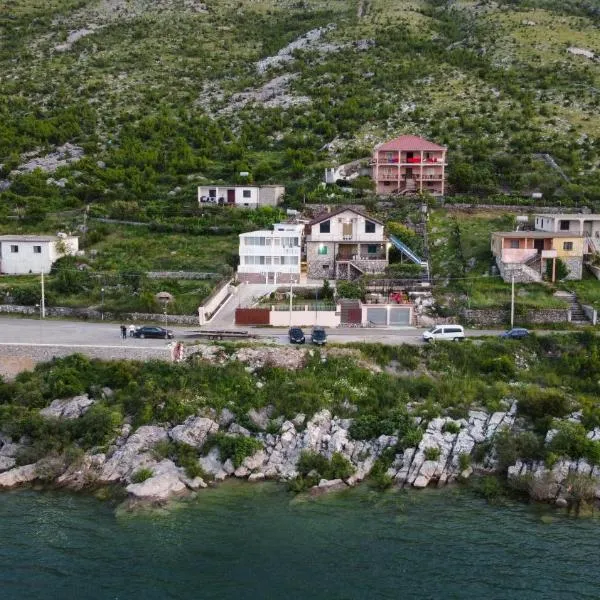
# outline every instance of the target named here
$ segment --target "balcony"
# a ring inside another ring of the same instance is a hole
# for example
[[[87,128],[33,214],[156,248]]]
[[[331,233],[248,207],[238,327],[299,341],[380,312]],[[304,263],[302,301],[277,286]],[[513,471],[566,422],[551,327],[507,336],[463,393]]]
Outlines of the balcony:
[[[348,262],[359,261],[378,260],[376,261],[386,260],[385,252],[381,252],[379,253],[366,254],[344,255],[336,254],[336,262]]]

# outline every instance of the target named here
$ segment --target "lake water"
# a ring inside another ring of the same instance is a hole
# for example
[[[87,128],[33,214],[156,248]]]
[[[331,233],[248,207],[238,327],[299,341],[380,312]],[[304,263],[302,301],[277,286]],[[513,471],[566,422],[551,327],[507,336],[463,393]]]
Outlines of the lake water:
[[[49,492],[22,491],[0,494],[0,599],[221,599],[363,599],[367,598],[420,599],[553,599],[600,598],[600,561],[599,522],[594,518],[575,518],[547,508],[515,504],[491,506],[465,492],[450,490],[379,494],[363,488],[315,500],[299,500],[274,484],[254,485],[231,482],[163,510],[126,512],[91,497]]]

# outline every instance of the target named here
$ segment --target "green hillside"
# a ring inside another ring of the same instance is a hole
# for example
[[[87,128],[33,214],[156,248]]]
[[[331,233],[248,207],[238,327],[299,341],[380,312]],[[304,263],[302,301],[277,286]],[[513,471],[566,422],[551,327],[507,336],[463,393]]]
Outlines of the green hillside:
[[[176,211],[193,202],[196,184],[204,179],[232,181],[240,171],[249,171],[256,182],[284,182],[294,199],[315,188],[325,166],[368,155],[374,144],[401,133],[417,133],[450,146],[450,182],[457,193],[527,192],[539,188],[550,201],[600,201],[600,61],[599,12],[594,3],[558,0],[483,2],[425,0],[6,0],[0,2],[0,165],[1,211],[20,215],[76,208],[92,202],[105,214],[147,206]],[[60,166],[53,173],[31,169],[66,143],[74,145],[58,156]],[[550,167],[540,154],[550,154],[565,176]],[[310,31],[309,39],[287,47]]]

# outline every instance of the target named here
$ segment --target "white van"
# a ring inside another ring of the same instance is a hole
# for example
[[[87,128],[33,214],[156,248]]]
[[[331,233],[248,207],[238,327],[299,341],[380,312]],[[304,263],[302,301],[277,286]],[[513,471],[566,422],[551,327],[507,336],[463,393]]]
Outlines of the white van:
[[[453,325],[440,325],[431,327],[431,328],[423,333],[423,341],[428,342],[439,340],[461,341],[465,336],[463,326],[451,324]]]

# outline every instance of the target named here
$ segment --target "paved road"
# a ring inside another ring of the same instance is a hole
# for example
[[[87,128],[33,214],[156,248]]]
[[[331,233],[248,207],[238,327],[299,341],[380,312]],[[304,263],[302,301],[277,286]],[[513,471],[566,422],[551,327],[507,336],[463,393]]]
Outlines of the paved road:
[[[122,341],[118,324],[110,323],[94,323],[78,321],[29,319],[23,318],[0,317],[0,345],[15,344],[54,345],[71,345],[74,349],[89,346],[108,346],[164,348],[168,341],[160,340],[129,338]],[[336,328],[328,331],[330,342],[341,342],[364,341],[376,343],[421,343],[423,329],[411,328],[394,329],[390,328]],[[270,340],[281,343],[287,343],[287,328],[246,328],[261,339]],[[174,328],[176,338],[186,341],[194,340],[188,335],[199,328],[181,326]],[[498,330],[466,330],[466,336],[498,335]],[[213,329],[212,325],[202,329]],[[307,334],[311,328],[306,328]]]

